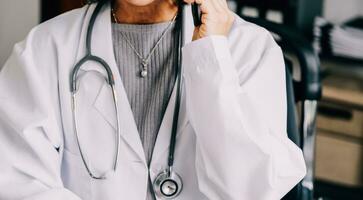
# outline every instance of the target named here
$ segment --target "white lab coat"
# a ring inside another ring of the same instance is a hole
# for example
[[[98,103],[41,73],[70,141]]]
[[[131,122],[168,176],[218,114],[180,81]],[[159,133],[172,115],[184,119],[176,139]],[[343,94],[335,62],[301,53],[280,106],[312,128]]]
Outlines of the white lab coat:
[[[166,168],[175,94],[174,90],[161,125],[149,170],[133,116],[114,57],[111,31],[110,6],[105,6],[98,17],[94,29],[92,52],[108,62],[114,73],[120,111],[121,141],[118,170],[106,180],[93,180],[86,172],[76,143],[71,111],[70,73],[74,65],[85,53],[85,37],[89,19],[95,7],[91,5],[64,14],[34,28],[23,42],[18,43],[0,74],[0,200],[80,200],[119,200],[123,199],[142,200],[146,197],[148,174],[153,181],[158,173]],[[175,157],[175,171],[181,175],[185,186],[177,200],[278,200],[301,180],[305,173],[305,166],[302,153],[286,136],[286,104],[284,64],[281,50],[267,31],[237,17],[228,37],[211,36],[190,43],[193,27],[190,8],[186,8],[184,31],[186,42],[183,48],[184,81]],[[115,131],[116,123],[111,92],[99,74],[105,72],[97,64],[89,62],[82,69],[78,100],[78,120],[81,144],[94,171],[101,172],[111,168],[115,149]]]

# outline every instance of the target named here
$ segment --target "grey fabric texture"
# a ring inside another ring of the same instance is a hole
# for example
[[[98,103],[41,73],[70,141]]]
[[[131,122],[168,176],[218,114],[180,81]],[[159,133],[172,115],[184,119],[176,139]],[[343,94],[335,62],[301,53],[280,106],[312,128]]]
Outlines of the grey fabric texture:
[[[150,58],[148,68],[148,77],[142,78],[140,74],[142,68],[141,61],[129,44],[125,40],[126,37],[140,54],[145,58],[150,52],[168,26],[170,22],[161,23],[141,25],[135,24],[120,24],[112,23],[113,43],[116,60],[132,111],[144,150],[146,159],[149,165],[152,158],[152,155],[159,129],[175,83],[177,70],[177,47],[178,41],[175,32],[175,22],[172,23],[162,40]],[[149,188],[147,196],[147,200],[155,200],[150,179],[149,180]]]

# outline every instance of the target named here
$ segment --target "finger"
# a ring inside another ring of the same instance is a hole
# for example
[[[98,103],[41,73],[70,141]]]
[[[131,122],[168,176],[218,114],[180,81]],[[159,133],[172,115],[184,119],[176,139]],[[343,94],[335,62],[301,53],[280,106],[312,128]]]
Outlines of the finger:
[[[194,0],[195,2],[196,3],[200,5],[204,3],[204,0]]]
[[[214,9],[213,5],[212,5],[210,0],[195,0],[195,3],[199,4],[200,8],[202,14],[206,14],[213,13],[213,7]]]
[[[208,14],[204,14],[201,16],[201,20],[202,24],[206,24],[208,20],[209,16]]]

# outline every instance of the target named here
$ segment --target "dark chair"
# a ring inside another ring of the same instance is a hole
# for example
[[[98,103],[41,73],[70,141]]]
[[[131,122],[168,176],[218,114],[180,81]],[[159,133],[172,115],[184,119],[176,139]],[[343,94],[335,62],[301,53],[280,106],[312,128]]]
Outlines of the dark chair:
[[[266,19],[268,10],[274,10],[281,11],[283,14],[283,21],[284,21],[288,20],[294,10],[292,6],[291,5],[291,1],[287,0],[233,0],[235,1],[237,6],[236,11],[238,13],[242,13],[243,8],[246,7],[253,7],[257,9],[258,11],[258,18],[261,18]]]
[[[258,18],[262,19],[266,19],[268,11],[277,11],[281,13],[282,21],[283,24],[289,27],[291,27],[303,32],[307,37],[311,38],[314,21],[316,16],[320,16],[322,13],[323,4],[323,0],[229,0],[235,2],[236,6],[235,12],[238,14],[242,14],[242,12],[245,7],[250,7],[255,8],[258,12]]]
[[[299,32],[285,26],[261,19],[256,18],[242,17],[246,20],[256,24],[265,28],[278,36],[278,43],[284,52],[288,52],[294,54],[297,59],[298,65],[287,58],[285,58],[286,66],[286,78],[288,113],[287,129],[289,138],[303,150],[307,168],[307,176],[292,190],[282,199],[287,200],[312,200],[314,193],[314,182],[313,178],[314,172],[314,148],[316,131],[315,130],[315,124],[317,105],[318,100],[321,98],[320,65],[319,60],[308,40]],[[300,73],[299,81],[294,80],[292,74],[297,68]],[[296,118],[298,111],[300,110],[298,120]]]

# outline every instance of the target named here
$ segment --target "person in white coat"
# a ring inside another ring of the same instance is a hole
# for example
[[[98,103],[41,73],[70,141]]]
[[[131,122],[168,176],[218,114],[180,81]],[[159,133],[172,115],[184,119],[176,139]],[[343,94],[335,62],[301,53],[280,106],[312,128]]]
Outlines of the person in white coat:
[[[231,13],[225,0],[196,0],[202,10],[202,25],[195,29],[189,7],[185,9],[183,32],[185,41],[182,47],[183,85],[175,148],[174,169],[180,176],[183,182],[183,189],[175,199],[182,200],[279,200],[305,176],[305,164],[301,150],[288,139],[286,131],[287,116],[284,63],[281,50],[267,31],[242,19]],[[149,180],[154,181],[160,172],[168,167],[167,161],[174,109],[172,102],[168,104],[158,132],[150,163],[146,160],[144,150],[122,80],[116,62],[113,48],[111,2],[102,8],[94,26],[91,51],[108,63],[114,74],[119,109],[120,139],[118,167],[103,180],[91,178],[85,167],[77,143],[72,115],[70,76],[74,66],[85,54],[85,38],[89,20],[96,6],[95,3],[66,13],[37,26],[29,34],[25,40],[15,45],[13,52],[0,73],[0,200],[91,200],[112,200],[121,199],[144,200],[148,197]],[[78,94],[79,112],[77,118],[80,129],[80,143],[93,171],[98,174],[111,167],[116,148],[114,140],[117,125],[111,94],[104,80],[98,79],[93,70],[104,75],[103,69],[90,61],[82,67],[83,85]],[[171,20],[178,7],[172,0],[115,0],[115,4],[124,6],[123,10],[134,11],[126,13],[116,12],[116,16],[122,23],[149,24]],[[174,102],[176,98],[175,86],[169,101]],[[191,4],[195,0],[184,0]]]

